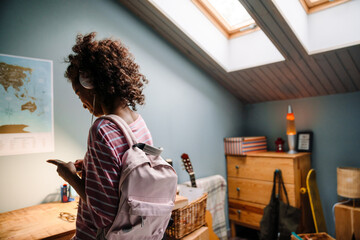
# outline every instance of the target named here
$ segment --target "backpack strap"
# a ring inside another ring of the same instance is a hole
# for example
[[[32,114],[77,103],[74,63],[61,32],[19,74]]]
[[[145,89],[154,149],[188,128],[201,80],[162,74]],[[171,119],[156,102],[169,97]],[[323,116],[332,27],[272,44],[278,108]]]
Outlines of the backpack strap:
[[[137,147],[142,150],[146,153],[151,155],[158,156],[162,153],[163,149],[161,148],[154,147],[150,145],[143,143],[137,143],[137,140],[135,136],[127,123],[119,116],[114,114],[110,114],[110,115],[103,116],[102,118],[108,119],[115,123],[122,131],[129,146],[129,148],[133,147]]]
[[[110,114],[102,117],[102,118],[108,119],[115,123],[122,131],[126,140],[127,144],[128,142],[129,147],[131,147],[135,144],[137,144],[137,140],[135,136],[129,126],[120,116],[114,114]]]

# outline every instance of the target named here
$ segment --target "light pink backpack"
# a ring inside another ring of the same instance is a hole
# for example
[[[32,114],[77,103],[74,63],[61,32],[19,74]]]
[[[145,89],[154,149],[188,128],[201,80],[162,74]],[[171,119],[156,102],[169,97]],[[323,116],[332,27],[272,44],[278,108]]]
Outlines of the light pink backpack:
[[[130,148],[123,154],[123,163],[119,187],[119,194],[120,198],[118,211],[114,221],[110,228],[104,229],[98,233],[98,239],[104,239],[104,237],[109,240],[119,239],[124,240],[157,240],[162,239],[169,222],[175,199],[177,186],[177,176],[175,171],[160,155],[162,150],[142,143],[138,143],[130,128],[123,119],[116,115],[108,115],[102,118],[106,118],[117,124],[122,131]]]

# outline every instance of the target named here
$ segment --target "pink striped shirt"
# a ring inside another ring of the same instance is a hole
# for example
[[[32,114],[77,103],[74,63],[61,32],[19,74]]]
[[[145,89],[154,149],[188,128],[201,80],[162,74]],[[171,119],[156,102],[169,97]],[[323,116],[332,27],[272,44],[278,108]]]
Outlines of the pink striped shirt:
[[[76,226],[76,234],[74,239],[96,239],[97,229],[104,228],[112,223],[116,215],[119,201],[118,188],[122,163],[122,156],[129,147],[124,137],[122,132],[114,123],[109,120],[100,118],[95,121],[90,130],[88,140],[88,147],[84,162],[84,167],[82,172],[82,176],[85,181],[85,189],[87,200],[87,204],[80,200],[77,217]],[[132,130],[139,143],[146,143],[152,146],[152,137],[141,115],[135,121],[129,125]]]

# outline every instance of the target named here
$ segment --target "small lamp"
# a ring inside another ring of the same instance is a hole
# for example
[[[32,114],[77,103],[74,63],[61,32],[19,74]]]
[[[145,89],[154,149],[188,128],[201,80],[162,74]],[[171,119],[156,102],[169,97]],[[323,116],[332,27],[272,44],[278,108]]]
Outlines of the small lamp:
[[[338,167],[337,170],[337,191],[338,195],[339,195],[346,198],[355,199],[360,199],[360,168],[348,167]]]
[[[286,117],[287,121],[287,129],[286,134],[287,132],[289,150],[288,152],[289,154],[293,154],[297,153],[295,150],[296,132],[295,122],[295,118],[291,105],[288,105],[288,112]]]

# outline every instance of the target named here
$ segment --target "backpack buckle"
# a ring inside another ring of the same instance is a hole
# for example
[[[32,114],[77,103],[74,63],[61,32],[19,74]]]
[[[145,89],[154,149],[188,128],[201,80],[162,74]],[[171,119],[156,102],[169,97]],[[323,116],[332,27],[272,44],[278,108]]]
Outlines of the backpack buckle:
[[[132,148],[137,147],[143,151],[147,154],[157,156],[161,155],[161,154],[163,150],[163,148],[160,148],[154,147],[150,145],[143,143],[138,143],[131,146],[134,147]]]
[[[141,227],[145,226],[144,225],[144,216],[141,216]]]

